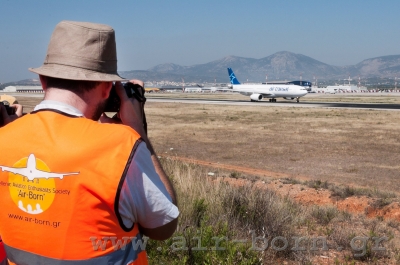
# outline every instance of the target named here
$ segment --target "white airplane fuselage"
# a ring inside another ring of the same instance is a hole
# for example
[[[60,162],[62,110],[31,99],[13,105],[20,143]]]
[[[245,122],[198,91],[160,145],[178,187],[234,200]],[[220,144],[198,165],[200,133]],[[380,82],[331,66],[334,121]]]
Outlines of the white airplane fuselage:
[[[276,102],[276,98],[281,97],[287,99],[296,99],[299,103],[299,98],[307,94],[307,88],[298,85],[290,84],[278,85],[280,84],[241,84],[231,68],[228,68],[228,72],[231,84],[229,87],[234,91],[247,96],[250,96],[251,101],[259,101],[265,98],[270,98],[270,102]]]
[[[296,98],[301,97],[306,95],[307,91],[304,87],[295,85],[279,85],[257,84],[240,84],[236,85],[232,84],[232,90],[240,93],[247,96],[251,96],[253,94],[260,94],[264,98],[279,98],[277,97]]]

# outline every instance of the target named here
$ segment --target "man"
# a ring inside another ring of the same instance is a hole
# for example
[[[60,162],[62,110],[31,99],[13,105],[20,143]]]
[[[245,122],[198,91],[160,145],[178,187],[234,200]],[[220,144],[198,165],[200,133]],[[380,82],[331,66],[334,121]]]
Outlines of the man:
[[[39,75],[45,94],[44,100],[30,113],[0,129],[0,169],[0,198],[2,210],[0,214],[0,231],[9,261],[18,264],[147,264],[142,235],[159,240],[168,239],[176,229],[178,213],[174,188],[162,168],[143,128],[140,102],[127,97],[120,81],[124,81],[117,73],[116,45],[113,29],[106,25],[82,22],[62,21],[56,27],[52,35],[44,64],[38,68],[29,69]],[[102,114],[113,83],[116,82],[116,92],[122,101],[118,115],[123,124],[108,124],[104,122],[116,122]],[[140,80],[130,81],[143,86]]]
[[[19,117],[22,116],[23,112],[23,106],[19,104],[15,104],[9,105],[11,106],[9,107],[14,109],[14,114],[9,115],[5,106],[3,102],[0,102],[0,127],[2,127],[13,121]]]
[[[0,102],[0,127],[2,127],[13,121],[19,117],[22,116],[23,110],[23,109],[22,105],[18,104],[12,104],[10,107],[15,109],[14,114],[9,115],[5,106],[3,102]],[[0,265],[6,265],[7,263],[6,255],[1,237],[0,235]],[[0,96],[1,101],[2,100],[2,96]]]

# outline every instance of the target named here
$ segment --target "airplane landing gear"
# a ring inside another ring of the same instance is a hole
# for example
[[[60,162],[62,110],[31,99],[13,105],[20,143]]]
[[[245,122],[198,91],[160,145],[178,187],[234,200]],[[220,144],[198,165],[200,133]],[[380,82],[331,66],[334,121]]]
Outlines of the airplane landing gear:
[[[299,97],[297,97],[296,100],[297,104],[299,101]]]
[[[275,98],[271,98],[270,97],[269,102],[276,102],[276,99]]]

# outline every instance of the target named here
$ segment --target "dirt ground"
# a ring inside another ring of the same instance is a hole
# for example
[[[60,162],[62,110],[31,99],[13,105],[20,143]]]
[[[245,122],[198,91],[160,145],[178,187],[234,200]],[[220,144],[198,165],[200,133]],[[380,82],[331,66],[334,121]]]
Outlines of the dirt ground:
[[[342,200],[332,197],[330,191],[310,188],[300,184],[289,184],[281,179],[314,180],[326,181],[341,186],[349,186],[399,194],[400,188],[399,165],[400,155],[400,112],[396,111],[302,108],[291,107],[287,108],[271,106],[262,107],[148,102],[146,107],[149,135],[158,154],[208,166],[218,175],[219,171],[240,175],[240,180],[225,177],[226,181],[236,182],[245,180],[247,176],[260,176],[259,183],[274,189],[282,195],[287,195],[305,204],[335,205],[351,212],[366,213],[372,216],[386,216],[400,220],[400,208],[398,203],[393,203],[378,210],[369,206],[373,203],[373,198],[363,197],[352,197]],[[29,112],[42,98],[18,97],[19,102],[25,106],[25,111]],[[394,97],[384,96],[362,98],[362,102],[390,102],[397,103],[400,97]]]
[[[400,112],[392,111],[359,110],[343,109],[318,109],[267,107],[199,105],[191,104],[150,103],[147,106],[149,134],[157,150],[162,154],[202,160],[211,162],[265,170],[287,174],[293,177],[305,177],[347,185],[398,192],[400,185],[398,176],[399,166],[400,137],[399,124]]]
[[[400,113],[396,111],[357,110],[347,109],[322,109],[266,107],[225,106],[159,103],[148,103],[147,108],[150,136],[159,154],[215,168],[214,172],[225,171],[240,172],[242,178],[253,175],[265,177],[267,181],[263,184],[285,196],[289,196],[303,204],[334,205],[341,210],[373,217],[379,216],[400,220],[400,208],[397,202],[376,208],[376,198],[364,196],[352,196],[345,199],[337,199],[329,190],[311,188],[300,184],[288,184],[280,179],[291,178],[304,181],[308,179],[326,181],[341,186],[348,186],[398,194],[400,186],[399,171],[400,146],[399,139],[400,126],[398,122]],[[363,102],[374,101],[389,102],[392,98],[366,98]],[[244,181],[225,177],[226,181],[235,183]],[[267,180],[271,178],[278,178],[277,182]]]

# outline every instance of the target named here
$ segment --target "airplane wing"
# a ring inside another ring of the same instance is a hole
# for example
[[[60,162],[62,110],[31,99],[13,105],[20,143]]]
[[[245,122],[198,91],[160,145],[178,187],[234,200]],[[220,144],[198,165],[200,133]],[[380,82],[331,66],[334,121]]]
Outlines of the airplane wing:
[[[264,97],[270,97],[274,95],[275,94],[269,93],[259,93]]]
[[[78,172],[60,173],[47,172],[39,170],[35,170],[37,171],[31,176],[36,179],[41,178],[46,178],[44,179],[53,178],[58,178],[63,179],[64,176],[71,175],[76,175],[80,173]]]
[[[21,175],[26,176],[27,172],[28,173],[26,168],[14,168],[10,167],[0,166],[0,167],[2,170],[3,171],[11,172],[12,173]]]

